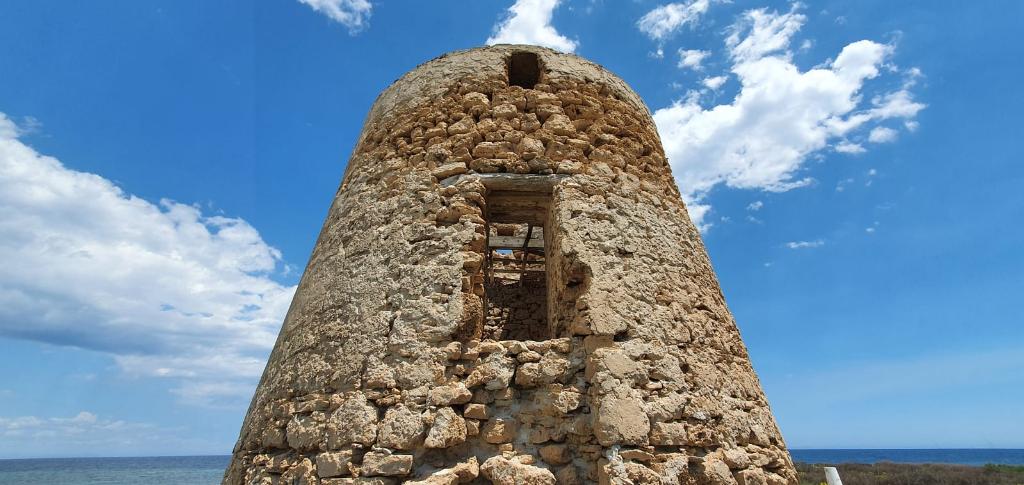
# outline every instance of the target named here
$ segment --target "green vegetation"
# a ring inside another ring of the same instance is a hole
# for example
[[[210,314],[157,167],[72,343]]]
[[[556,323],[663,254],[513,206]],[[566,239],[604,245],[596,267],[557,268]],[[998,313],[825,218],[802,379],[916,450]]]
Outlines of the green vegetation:
[[[844,485],[1024,485],[1024,466],[997,465],[991,464],[980,467],[938,464],[902,464],[883,462],[874,464],[843,464],[835,465],[796,463],[801,485],[820,485],[824,483],[824,466],[836,466]]]

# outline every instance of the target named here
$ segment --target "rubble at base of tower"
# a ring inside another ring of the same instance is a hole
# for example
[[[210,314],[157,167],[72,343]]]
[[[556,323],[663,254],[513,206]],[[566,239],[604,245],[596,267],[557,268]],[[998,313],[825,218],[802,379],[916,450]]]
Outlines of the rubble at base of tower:
[[[246,419],[225,483],[266,484],[625,484],[796,484],[795,472],[694,225],[689,221],[647,110],[589,64],[581,68],[594,79],[551,76],[529,89],[510,85],[503,76],[462,76],[441,96],[413,100],[383,114],[371,114]],[[489,189],[481,174],[564,175],[553,188],[544,230],[548,301],[546,328],[529,334],[551,336],[540,340],[491,340],[485,286]],[[492,61],[499,47],[460,53],[466,65]],[[543,54],[553,69],[563,56],[538,48],[525,48]],[[430,63],[412,72],[431,83]]]

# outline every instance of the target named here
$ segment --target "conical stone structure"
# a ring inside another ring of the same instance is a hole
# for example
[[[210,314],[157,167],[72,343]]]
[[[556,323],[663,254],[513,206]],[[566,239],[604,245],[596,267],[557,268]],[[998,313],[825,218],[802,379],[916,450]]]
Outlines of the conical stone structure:
[[[795,471],[702,244],[681,200],[648,109],[622,79],[579,57],[536,47],[500,45],[448,54],[415,68],[382,93],[371,110],[246,417],[224,482],[232,484],[442,484],[473,483],[796,484]]]

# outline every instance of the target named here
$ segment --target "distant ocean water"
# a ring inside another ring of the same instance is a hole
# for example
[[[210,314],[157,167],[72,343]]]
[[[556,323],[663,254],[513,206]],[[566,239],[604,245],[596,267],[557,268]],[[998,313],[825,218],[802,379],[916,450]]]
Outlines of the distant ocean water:
[[[72,458],[0,460],[0,485],[124,485],[147,484],[178,485],[218,485],[231,456],[218,456],[107,458]],[[826,449],[820,450],[799,449],[790,451],[797,462],[837,464],[842,463],[873,463],[881,461],[904,463],[944,463],[980,466],[989,463],[1015,465],[1024,465],[1024,449],[944,449],[840,450]]]
[[[229,455],[217,456],[147,457],[117,458],[69,458],[0,460],[0,485],[43,485],[123,485],[150,484],[173,485],[219,485],[230,459]]]
[[[937,463],[979,466],[987,464],[1024,465],[1024,449],[790,449],[791,455],[795,462],[828,464],[851,463],[875,463],[884,461],[898,463]]]

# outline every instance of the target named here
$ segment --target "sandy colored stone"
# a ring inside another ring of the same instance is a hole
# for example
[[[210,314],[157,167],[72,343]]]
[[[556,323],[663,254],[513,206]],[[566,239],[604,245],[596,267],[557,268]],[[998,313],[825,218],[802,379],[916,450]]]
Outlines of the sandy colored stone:
[[[435,414],[434,419],[426,438],[424,444],[428,448],[447,448],[465,442],[467,435],[467,430],[465,420],[459,414],[449,407],[443,407]]]
[[[488,419],[488,414],[487,407],[483,404],[473,403],[475,404],[468,404],[465,408],[463,416],[467,418],[478,419]]]
[[[403,450],[409,450],[417,447],[425,434],[425,426],[421,414],[405,406],[397,406],[388,409],[380,425],[378,439],[378,444],[385,447]]]
[[[539,452],[542,459],[546,462],[553,465],[563,465],[569,463],[573,457],[568,445],[562,444],[553,444],[540,447]]]
[[[302,451],[311,451],[318,450],[323,439],[323,433],[324,427],[323,423],[308,415],[295,415],[292,420],[288,423],[286,431],[287,437],[287,442],[290,447]]]
[[[480,470],[486,478],[496,485],[552,485],[556,484],[554,475],[549,470],[521,463],[516,460],[506,458],[502,456],[495,456],[488,459],[481,465]]]
[[[608,395],[603,397],[600,402],[594,427],[594,432],[599,442],[605,446],[609,446],[619,444],[634,445],[646,444],[651,427],[648,417],[644,412],[642,402],[636,398]]]
[[[514,438],[518,430],[517,424],[514,419],[502,418],[492,418],[494,419],[488,420],[481,431],[484,440],[488,443],[496,444],[509,442]]]
[[[316,456],[316,465],[317,475],[322,478],[338,477],[345,476],[350,474],[349,465],[351,462],[353,454],[351,450],[336,452],[327,452],[321,453]]]
[[[470,401],[472,397],[472,392],[461,382],[457,382],[437,387],[431,389],[429,395],[429,401],[432,405],[439,406],[448,406],[454,404],[464,404]]]
[[[331,415],[327,427],[327,444],[329,449],[338,449],[344,446],[354,443],[369,445],[376,441],[377,429],[377,409],[374,405],[370,404],[363,393],[355,393],[346,398],[342,403]]]
[[[403,476],[408,475],[411,470],[413,462],[413,455],[396,455],[378,452],[369,452],[364,455],[360,469],[360,473],[365,476]]]

